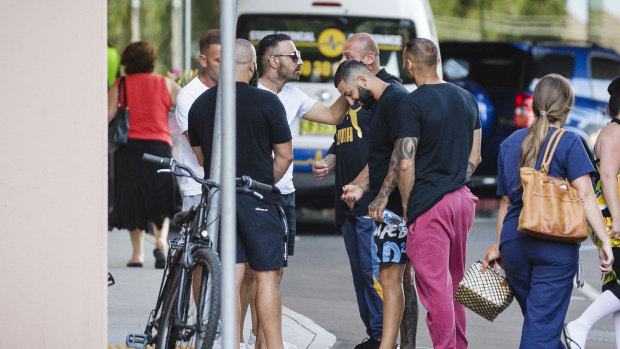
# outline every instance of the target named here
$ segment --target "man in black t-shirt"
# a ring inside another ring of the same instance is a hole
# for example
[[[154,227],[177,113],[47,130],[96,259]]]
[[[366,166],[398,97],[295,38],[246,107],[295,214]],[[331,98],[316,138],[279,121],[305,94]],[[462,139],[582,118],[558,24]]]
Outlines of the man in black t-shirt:
[[[272,185],[282,177],[293,160],[291,137],[284,108],[275,94],[247,85],[256,70],[256,56],[254,48],[249,41],[237,38],[235,55],[236,65],[236,162],[237,176],[247,175],[258,181]],[[268,348],[283,349],[281,326],[281,303],[279,287],[280,271],[287,256],[286,247],[286,217],[278,205],[281,198],[279,193],[261,193],[265,197],[262,201],[252,195],[237,194],[237,255],[236,274],[237,296],[239,298],[239,288],[244,275],[245,261],[255,272],[258,287],[257,306]],[[188,130],[191,145],[199,161],[204,167],[206,175],[210,168],[217,90],[217,86],[208,90],[195,100],[188,114],[189,125]]]
[[[356,346],[355,349],[378,348],[382,337],[383,319],[383,302],[379,295],[382,290],[379,280],[379,260],[376,255],[378,250],[373,238],[375,223],[368,215],[368,205],[373,198],[370,192],[364,193],[358,202],[348,204],[342,200],[343,187],[360,183],[368,178],[368,156],[371,110],[354,105],[350,107],[341,124],[337,126],[333,142],[324,159],[316,161],[313,165],[313,172],[316,178],[321,180],[330,172],[336,172],[334,197],[336,224],[340,226],[351,268],[360,316],[365,326],[370,339]],[[377,78],[401,88],[403,82],[380,67],[378,45],[372,36],[366,33],[357,33],[348,38],[343,47],[343,55],[340,63],[352,60],[362,62]],[[417,325],[417,299],[415,290],[412,285],[411,264],[407,262],[403,280],[403,287],[405,291],[405,310],[402,321],[400,347],[404,349],[415,348],[415,341]]]
[[[427,321],[434,348],[467,348],[465,308],[453,300],[454,294],[464,275],[467,237],[473,224],[477,199],[469,190],[470,177],[480,161],[480,141],[481,135],[477,104],[472,94],[457,86],[441,80],[437,74],[438,54],[435,44],[431,40],[418,38],[408,42],[403,53],[403,68],[408,77],[414,80],[418,88],[403,99],[398,108],[398,113],[402,123],[398,138],[404,139],[398,170],[398,180],[409,231],[406,250],[416,273],[416,285],[422,302],[428,312]]]
[[[365,191],[369,191],[373,200],[368,207],[370,217],[375,221],[377,226],[374,232],[374,241],[378,249],[379,275],[383,291],[383,329],[381,345],[390,348],[395,346],[403,311],[402,275],[407,258],[405,253],[406,229],[405,225],[397,226],[384,223],[381,214],[386,207],[401,217],[403,215],[402,202],[396,187],[396,145],[401,140],[397,139],[400,124],[395,108],[406,95],[407,91],[401,86],[386,83],[377,77],[358,61],[346,61],[341,64],[335,74],[334,83],[342,95],[353,105],[358,103],[365,108],[373,108],[370,120],[369,155],[368,164],[369,176],[365,182],[345,186],[343,198],[350,203],[360,199]],[[354,199],[350,200],[351,195]]]

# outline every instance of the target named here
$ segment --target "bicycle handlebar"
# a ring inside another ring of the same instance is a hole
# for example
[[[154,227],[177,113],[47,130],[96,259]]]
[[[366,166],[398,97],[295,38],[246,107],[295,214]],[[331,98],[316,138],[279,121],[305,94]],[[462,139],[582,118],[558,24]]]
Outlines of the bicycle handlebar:
[[[144,153],[143,156],[143,161],[154,163],[162,166],[163,167],[171,167],[173,159],[169,158],[161,157],[146,153]]]
[[[206,186],[209,188],[220,187],[220,185],[214,181],[197,177],[191,169],[185,165],[177,163],[174,159],[170,158],[161,157],[146,153],[144,153],[142,159],[145,161],[157,164],[163,167],[169,168],[171,173],[176,176],[182,176],[189,177]],[[240,178],[236,178],[236,183],[239,191],[249,191],[256,190],[266,192],[279,193],[279,189],[273,185],[262,183],[254,180],[248,176],[243,176]],[[184,170],[188,174],[181,173],[178,168]],[[262,197],[262,195],[255,193],[257,196]]]

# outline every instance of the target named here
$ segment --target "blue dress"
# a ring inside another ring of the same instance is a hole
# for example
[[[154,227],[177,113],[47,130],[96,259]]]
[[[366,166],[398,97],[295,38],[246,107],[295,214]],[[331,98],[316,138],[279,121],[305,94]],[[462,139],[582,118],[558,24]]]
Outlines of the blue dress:
[[[521,147],[529,129],[522,129],[515,132],[501,144],[498,160],[498,182],[497,195],[509,197],[511,203],[504,220],[501,234],[500,249],[507,277],[514,290],[515,296],[521,308],[524,318],[520,348],[565,348],[561,341],[561,331],[572,291],[572,281],[577,269],[579,244],[560,243],[536,238],[523,234],[517,230],[519,217],[523,205],[519,166]],[[550,165],[549,175],[566,179],[570,182],[584,175],[592,173],[594,169],[579,137],[569,131],[562,136]],[[557,128],[550,126],[547,138],[543,146],[535,167],[539,170],[542,160],[544,150],[551,135]]]

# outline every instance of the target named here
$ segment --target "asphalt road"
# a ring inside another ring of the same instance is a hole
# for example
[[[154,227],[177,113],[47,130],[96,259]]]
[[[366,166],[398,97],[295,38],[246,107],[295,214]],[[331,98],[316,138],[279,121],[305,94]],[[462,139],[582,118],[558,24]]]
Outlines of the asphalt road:
[[[349,266],[343,241],[337,228],[330,223],[312,224],[298,224],[297,230],[300,237],[296,244],[296,253],[289,261],[289,266],[285,272],[282,284],[283,305],[312,319],[321,326],[336,335],[338,342],[335,348],[352,348],[364,338],[366,334],[358,314]],[[468,331],[469,347],[473,349],[496,348],[518,348],[523,319],[518,305],[515,300],[512,305],[492,323],[472,312],[468,311]],[[478,219],[469,237],[467,259],[469,264],[483,257],[486,251],[494,241],[495,223],[494,219]],[[613,326],[612,317],[608,316],[596,325],[590,335],[588,349],[614,348]],[[584,260],[585,281],[592,287],[592,291],[600,291],[600,273],[597,269],[597,253],[591,242],[587,241],[582,246],[581,253]],[[567,317],[568,322],[579,316],[592,301],[582,291],[574,289]],[[420,303],[417,348],[433,348],[425,321],[426,312]]]

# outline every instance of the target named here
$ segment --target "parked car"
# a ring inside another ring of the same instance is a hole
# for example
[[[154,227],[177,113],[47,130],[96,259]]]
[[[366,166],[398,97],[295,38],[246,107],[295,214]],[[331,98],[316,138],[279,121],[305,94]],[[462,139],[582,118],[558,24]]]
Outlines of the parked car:
[[[532,103],[533,90],[538,80],[545,75],[552,73],[560,74],[569,80],[576,98],[574,107],[564,128],[578,134],[591,156],[599,130],[611,120],[605,113],[608,99],[607,87],[613,78],[620,75],[620,55],[611,50],[590,44],[574,44],[558,42],[523,43],[497,42],[441,42],[440,47],[445,79],[454,83],[472,92],[477,100],[479,107],[483,134],[482,141],[482,162],[472,178],[479,196],[494,195],[496,184],[498,151],[500,143],[517,129],[530,126],[533,120]]]
[[[328,0],[324,1],[302,0],[238,0],[238,11],[237,36],[248,39],[255,45],[266,35],[277,32],[285,33],[291,36],[304,61],[300,71],[300,82],[291,82],[311,97],[328,105],[332,104],[340,95],[333,85],[333,77],[341,57],[344,43],[349,36],[358,32],[366,32],[374,36],[380,50],[380,64],[390,73],[398,77],[404,78],[402,71],[402,50],[405,43],[412,38],[423,37],[438,42],[432,12],[428,0],[392,0],[389,5],[379,2],[370,2],[360,6],[357,0]],[[334,175],[318,182],[313,176],[311,169],[313,162],[323,157],[332,143],[335,127],[302,120],[292,125],[294,160],[294,182],[296,189],[297,205],[324,208],[333,206]],[[415,87],[410,83],[407,87],[411,90]]]

